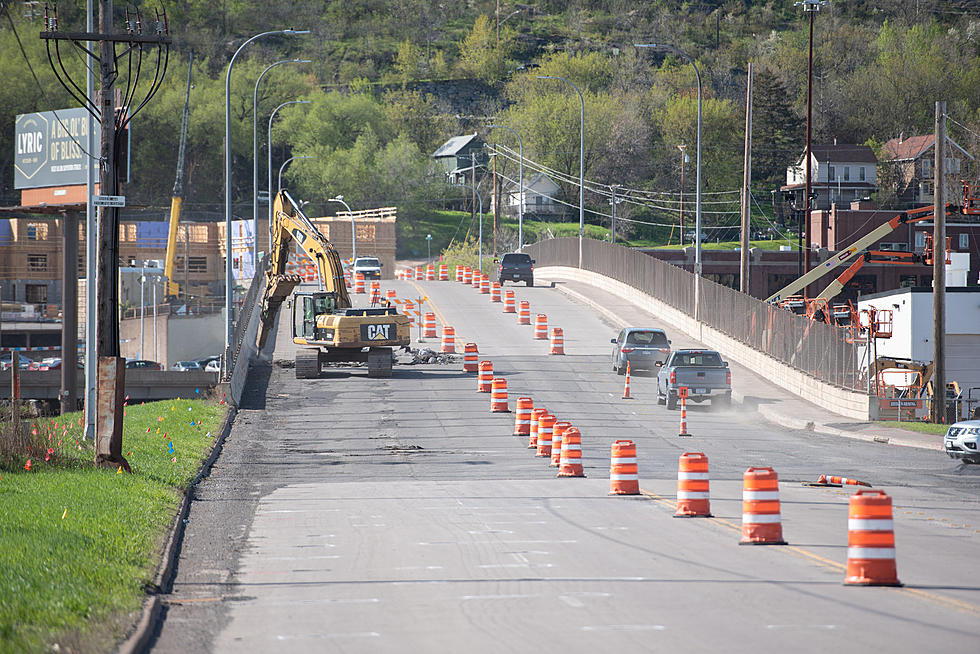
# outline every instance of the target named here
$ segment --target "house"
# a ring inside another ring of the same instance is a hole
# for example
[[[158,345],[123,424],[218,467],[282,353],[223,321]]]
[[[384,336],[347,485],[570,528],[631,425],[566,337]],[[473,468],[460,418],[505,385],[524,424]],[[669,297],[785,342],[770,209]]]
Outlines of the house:
[[[877,190],[877,159],[871,148],[865,145],[837,144],[836,140],[832,145],[812,145],[810,154],[812,177],[811,189],[813,196],[810,208],[829,210],[832,204],[845,203],[866,197]],[[806,179],[804,153],[795,163],[787,168],[786,184],[779,189],[783,201],[777,208],[778,217],[796,219],[796,213],[803,210]]]
[[[882,148],[883,161],[881,163],[883,170],[887,167],[889,181],[899,200],[903,209],[934,204],[934,184],[935,134],[928,134],[909,138],[901,137],[887,141]],[[955,176],[968,176],[975,158],[960,146],[947,138],[949,156],[946,160],[946,173]],[[947,198],[957,198],[958,189],[947,188]]]
[[[542,173],[538,173],[532,177],[524,180],[524,217],[541,220],[565,214],[565,206],[558,201],[562,195],[562,188],[549,177]],[[508,214],[516,216],[519,212],[520,198],[520,186],[516,182],[505,187],[504,209]]]
[[[454,184],[474,179],[474,162],[477,169],[485,166],[487,158],[484,148],[485,142],[479,138],[477,133],[452,137],[441,146],[432,156],[446,175],[449,182]]]

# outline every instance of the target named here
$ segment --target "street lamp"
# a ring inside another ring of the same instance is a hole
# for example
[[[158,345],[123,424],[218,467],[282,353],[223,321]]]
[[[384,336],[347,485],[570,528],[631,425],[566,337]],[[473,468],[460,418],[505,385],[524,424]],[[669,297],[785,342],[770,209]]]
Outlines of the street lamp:
[[[426,237],[427,245],[427,259],[429,264],[431,264],[431,245],[432,235],[428,233]]]
[[[225,222],[226,270],[225,309],[226,313],[225,348],[226,355],[230,350],[232,337],[232,236],[231,161],[231,127],[230,86],[231,74],[233,66],[237,57],[248,44],[262,37],[275,34],[290,35],[309,34],[309,30],[286,29],[263,32],[255,35],[246,40],[236,51],[230,60],[226,73],[225,104],[225,135],[224,139],[225,189]]]
[[[144,325],[145,303],[145,281],[146,283],[145,267],[141,265],[141,273],[139,278],[140,288],[140,341],[139,359],[143,359],[144,343]]]
[[[811,239],[810,218],[812,181],[811,180],[811,139],[812,117],[812,72],[813,50],[813,23],[815,14],[819,11],[821,6],[828,4],[825,0],[803,0],[794,4],[794,6],[802,6],[809,17],[809,39],[807,85],[807,114],[805,140],[805,189],[803,226],[802,231],[804,237],[803,266],[802,274],[810,270],[810,243]]]
[[[265,75],[273,68],[280,65],[288,63],[312,63],[311,60],[293,59],[278,61],[265,68],[256,81],[253,93],[253,187],[252,191],[253,209],[253,235],[254,239],[253,248],[253,261],[257,263],[258,259],[258,216],[259,212],[258,205],[258,161],[257,138],[257,94],[260,83]]]
[[[581,92],[575,84],[564,78],[556,76],[536,76],[540,79],[555,79],[563,81],[573,87],[579,96],[581,105],[580,116],[580,173],[579,177],[580,197],[580,202],[579,243],[579,258],[578,267],[581,268],[583,257],[582,253],[584,233],[584,99]]]
[[[478,267],[482,272],[482,249],[483,251],[482,242],[482,196],[476,187],[463,183],[456,183],[455,185],[472,190],[477,196],[479,204],[479,224]]]
[[[303,155],[291,157],[285,160],[280,167],[278,175],[278,182],[277,193],[282,191],[282,175],[284,170],[287,165],[295,159],[310,159],[313,157],[309,155]]]
[[[684,232],[684,182],[685,164],[689,161],[689,157],[686,153],[686,144],[681,144],[676,146],[681,153],[681,165],[680,188],[680,236],[679,243],[683,248]]]
[[[273,212],[274,202],[274,197],[272,193],[273,185],[272,160],[272,142],[271,131],[274,118],[278,111],[284,107],[293,104],[308,104],[312,101],[304,100],[295,100],[282,103],[274,109],[269,118],[268,125],[268,139],[267,143],[268,157],[268,172],[269,216],[268,225],[270,236],[270,245],[272,241]]]
[[[508,130],[517,138],[519,145],[519,244],[517,249],[521,250],[523,246],[523,224],[524,202],[524,168],[523,147],[522,140],[515,130],[509,127],[502,125],[493,124],[488,126],[488,129],[496,128],[500,128]]]
[[[700,280],[702,273],[701,246],[701,161],[702,141],[701,137],[702,123],[702,84],[700,72],[693,59],[685,53],[672,45],[651,43],[652,44],[633,44],[638,48],[649,48],[659,52],[671,52],[687,60],[695,70],[698,85],[697,106],[697,139],[696,162],[696,207],[694,285],[694,320],[700,320]]]
[[[352,248],[351,263],[353,264],[356,259],[356,229],[355,220],[351,208],[344,200],[344,195],[338,195],[333,198],[331,198],[327,201],[341,203],[345,207],[350,217],[352,232]]]

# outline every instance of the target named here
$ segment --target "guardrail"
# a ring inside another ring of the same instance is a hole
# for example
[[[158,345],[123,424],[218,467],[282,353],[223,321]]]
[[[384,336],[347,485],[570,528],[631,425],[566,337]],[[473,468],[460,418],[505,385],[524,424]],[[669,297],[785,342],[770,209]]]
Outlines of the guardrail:
[[[861,352],[849,330],[813,321],[706,279],[701,278],[700,322],[803,373],[842,388],[867,393],[867,380],[861,369]],[[651,295],[689,316],[694,316],[694,286],[692,273],[630,248],[586,238],[583,243],[583,269],[611,278]],[[576,237],[540,241],[524,248],[536,261],[537,266],[577,266],[579,245]]]

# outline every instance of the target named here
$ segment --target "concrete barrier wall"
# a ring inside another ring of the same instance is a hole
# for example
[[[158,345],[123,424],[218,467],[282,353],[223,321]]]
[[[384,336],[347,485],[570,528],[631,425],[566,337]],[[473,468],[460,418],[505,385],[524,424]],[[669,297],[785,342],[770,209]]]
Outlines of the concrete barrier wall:
[[[230,400],[237,408],[243,393],[250,365],[257,353],[257,333],[260,321],[261,310],[255,305],[250,312],[249,319],[241,346],[241,351],[235,362],[235,368],[231,371],[229,386],[231,396]],[[257,296],[256,303],[260,301],[259,299],[262,289],[260,288]],[[265,283],[263,278],[261,284]]]
[[[858,420],[866,421],[871,419],[871,398],[866,394],[846,390],[807,375],[731,338],[640,290],[607,277],[588,271],[569,267],[549,266],[536,269],[536,275],[551,279],[564,279],[593,285],[643,308],[692,337],[721,352],[728,358],[771,380],[776,384],[810,402],[842,416]]]

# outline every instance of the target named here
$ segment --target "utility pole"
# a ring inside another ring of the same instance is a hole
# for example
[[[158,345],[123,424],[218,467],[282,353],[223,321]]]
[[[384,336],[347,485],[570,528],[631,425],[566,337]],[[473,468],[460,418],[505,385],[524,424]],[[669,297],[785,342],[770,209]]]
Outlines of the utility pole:
[[[616,209],[617,201],[616,192],[619,185],[617,184],[610,185],[612,194],[611,203],[612,207],[611,218],[611,243],[616,244]]]
[[[933,398],[931,410],[932,422],[938,424],[946,422],[946,377],[945,352],[946,318],[945,285],[945,186],[946,102],[936,102],[935,111],[934,174],[934,221],[933,244],[933,312],[934,325],[933,336],[934,363],[933,382]]]
[[[497,226],[498,222],[497,218],[500,211],[500,184],[498,183],[497,168],[497,157],[495,153],[493,157],[493,175],[492,175],[494,187],[493,188],[494,205],[493,222],[493,236],[492,240],[493,244],[493,254],[497,255]]]
[[[472,226],[472,221],[476,216],[476,177],[475,152],[471,150],[471,179],[472,183],[471,188],[471,204],[472,212],[471,224]],[[482,258],[482,242],[481,245],[481,250],[479,254]],[[481,210],[482,212],[482,205]]]
[[[751,173],[752,110],[753,65],[750,61],[748,65],[746,102],[745,137],[743,173],[741,220],[740,265],[740,292],[749,294],[749,247],[750,213]]]
[[[679,243],[683,248],[684,236],[684,182],[685,164],[687,159],[685,143],[677,146],[681,153],[681,165],[680,188],[680,234]]]
[[[69,211],[64,214],[63,223],[63,251],[62,262],[63,272],[62,304],[61,377],[60,398],[62,414],[76,410],[78,389],[77,378],[78,306],[77,295],[78,265],[78,212]]]

